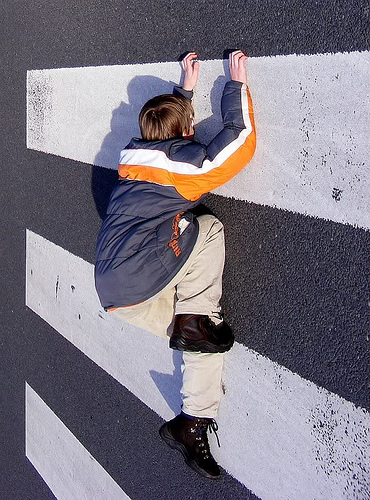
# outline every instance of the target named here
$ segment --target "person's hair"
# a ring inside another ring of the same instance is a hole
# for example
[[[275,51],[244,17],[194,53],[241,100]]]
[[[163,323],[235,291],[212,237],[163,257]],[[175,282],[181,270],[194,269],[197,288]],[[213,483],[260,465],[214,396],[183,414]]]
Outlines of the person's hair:
[[[139,119],[139,125],[143,140],[164,140],[174,138],[181,138],[184,131],[189,132],[194,115],[194,111],[191,102],[183,97],[170,94],[164,94],[155,97],[146,102],[140,112]]]

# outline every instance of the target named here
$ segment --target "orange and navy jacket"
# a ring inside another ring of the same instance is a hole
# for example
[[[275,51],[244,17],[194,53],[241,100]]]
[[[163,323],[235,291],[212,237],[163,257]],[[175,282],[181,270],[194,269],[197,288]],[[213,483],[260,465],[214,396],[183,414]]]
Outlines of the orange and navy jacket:
[[[95,274],[95,284],[102,305],[106,310],[140,303],[152,297],[166,286],[181,268],[193,249],[198,233],[198,224],[195,216],[189,211],[198,204],[203,195],[224,184],[239,172],[251,159],[255,151],[256,141],[252,102],[248,87],[240,82],[228,81],[225,86],[221,102],[223,128],[208,146],[182,138],[159,141],[146,141],[134,138],[121,153],[118,170],[119,180],[111,195],[106,216],[97,239]],[[174,92],[190,99],[193,94],[175,86]]]

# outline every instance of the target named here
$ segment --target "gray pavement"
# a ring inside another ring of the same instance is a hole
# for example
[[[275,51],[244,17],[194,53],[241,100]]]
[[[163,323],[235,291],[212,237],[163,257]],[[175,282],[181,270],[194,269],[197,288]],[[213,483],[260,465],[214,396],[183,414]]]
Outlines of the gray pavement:
[[[369,9],[366,2],[253,2],[150,2],[88,1],[50,2],[36,0],[1,3],[0,10],[1,70],[0,74],[1,124],[0,211],[1,223],[2,297],[0,339],[1,356],[0,407],[2,452],[0,456],[0,499],[54,499],[49,489],[24,455],[24,386],[26,379],[44,400],[132,499],[255,498],[246,487],[227,474],[217,485],[197,477],[183,466],[182,460],[164,447],[155,434],[162,420],[129,392],[63,339],[24,304],[25,272],[25,228],[30,229],[92,263],[95,241],[101,221],[96,205],[102,210],[115,177],[113,171],[25,149],[25,102],[26,70],[31,69],[176,60],[183,51],[195,48],[202,58],[220,58],[225,48],[241,47],[251,56],[299,53],[306,54],[369,49],[368,35]],[[366,409],[370,410],[368,348],[369,300],[369,231],[209,194],[204,203],[223,221],[227,229],[227,266],[225,272],[224,308],[239,342],[319,385]]]

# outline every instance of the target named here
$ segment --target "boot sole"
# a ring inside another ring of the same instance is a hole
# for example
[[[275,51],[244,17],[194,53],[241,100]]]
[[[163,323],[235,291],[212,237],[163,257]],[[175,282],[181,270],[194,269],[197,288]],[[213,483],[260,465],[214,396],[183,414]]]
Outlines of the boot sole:
[[[204,477],[211,479],[216,479],[216,480],[221,478],[221,474],[217,476],[214,476],[208,473],[204,470],[199,467],[195,461],[191,459],[184,445],[174,439],[168,429],[167,424],[165,424],[159,429],[159,433],[161,437],[165,442],[169,446],[173,449],[178,450],[183,456],[188,466],[189,466],[199,474]]]
[[[217,345],[203,340],[198,341],[186,342],[183,338],[175,339],[171,338],[169,344],[170,348],[174,350],[187,351],[195,352],[212,353],[221,353],[226,352],[230,350],[234,342],[234,338],[231,343],[221,345]]]

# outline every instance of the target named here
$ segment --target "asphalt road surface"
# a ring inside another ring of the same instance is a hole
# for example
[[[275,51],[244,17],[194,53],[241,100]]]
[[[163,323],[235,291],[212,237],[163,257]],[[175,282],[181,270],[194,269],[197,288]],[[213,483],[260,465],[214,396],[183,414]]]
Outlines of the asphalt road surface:
[[[367,2],[323,2],[267,1],[194,2],[52,1],[3,1],[0,7],[1,188],[0,193],[2,277],[0,399],[1,430],[0,477],[0,499],[55,499],[46,481],[26,456],[25,409],[50,408],[64,425],[109,476],[118,486],[118,499],[121,490],[132,499],[214,499],[281,498],[295,480],[290,467],[295,458],[272,446],[273,440],[282,441],[267,431],[259,437],[262,449],[271,452],[286,472],[278,490],[279,479],[265,461],[268,475],[239,476],[230,466],[220,482],[205,481],[184,466],[182,458],[164,446],[156,433],[163,420],[160,412],[144,403],[134,392],[70,341],[62,333],[65,309],[60,312],[61,329],[53,327],[26,305],[26,229],[89,263],[93,263],[96,237],[109,193],[116,177],[116,171],[26,147],[26,112],[27,70],[176,61],[185,50],[198,50],[201,59],[222,59],[224,49],[241,48],[252,58],[279,56],[369,51],[369,8]],[[338,223],[331,220],[211,193],[203,203],[220,218],[226,227],[227,261],[224,277],[223,307],[241,348],[258,359],[269,360],[301,380],[308,381],[319,394],[313,417],[324,430],[317,439],[326,449],[318,448],[317,468],[323,470],[322,491],[308,483],[296,498],[354,498],[361,500],[369,498],[367,444],[358,444],[356,459],[338,454],[334,427],[344,426],[344,414],[333,424],[335,409],[329,399],[354,410],[346,423],[351,442],[368,443],[369,379],[369,227]],[[294,396],[291,406],[276,407],[276,415],[283,421],[294,421]],[[252,468],[258,449],[235,459]],[[242,429],[248,425],[245,415],[235,411],[233,425]],[[223,439],[228,440],[227,417],[223,418]],[[300,440],[299,429],[292,429],[292,440]],[[343,483],[336,485],[334,476],[343,474]],[[346,164],[347,149],[337,160]],[[88,498],[109,498],[85,492]],[[338,100],[349,97],[338,93]],[[369,182],[363,176],[358,183]],[[341,195],[339,187],[333,198]],[[237,448],[237,442],[226,445]]]

